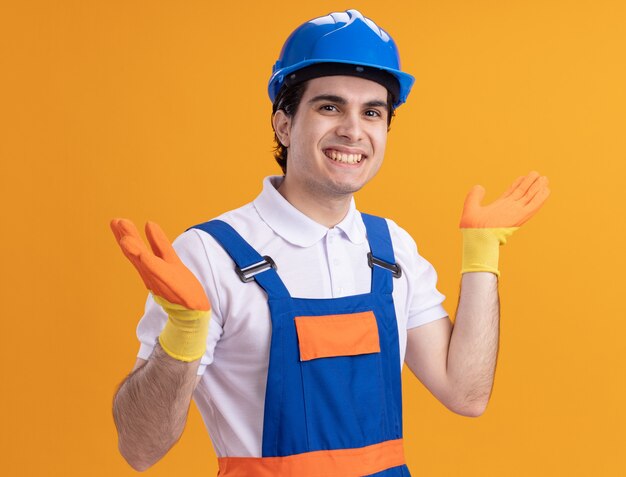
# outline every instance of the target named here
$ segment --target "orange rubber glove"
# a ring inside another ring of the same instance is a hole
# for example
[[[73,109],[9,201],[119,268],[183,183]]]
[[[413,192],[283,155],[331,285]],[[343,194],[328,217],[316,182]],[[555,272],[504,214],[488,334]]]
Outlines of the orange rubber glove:
[[[176,359],[189,362],[198,359],[204,354],[210,315],[210,304],[205,292],[198,280],[179,258],[162,230],[156,223],[148,222],[145,228],[146,235],[153,251],[147,248],[135,226],[129,219],[113,219],[110,224],[113,233],[124,254],[138,271],[146,287],[153,294],[155,301],[168,313],[168,320],[159,338],[162,348],[171,356]]]
[[[506,192],[491,204],[482,207],[481,203],[485,194],[485,189],[479,185],[473,187],[466,197],[460,225],[463,236],[463,257],[461,273],[481,271],[486,271],[501,275],[498,269],[499,253],[499,246],[506,243],[506,238],[532,217],[541,207],[550,194],[548,187],[548,179],[533,170],[528,175],[517,178]]]

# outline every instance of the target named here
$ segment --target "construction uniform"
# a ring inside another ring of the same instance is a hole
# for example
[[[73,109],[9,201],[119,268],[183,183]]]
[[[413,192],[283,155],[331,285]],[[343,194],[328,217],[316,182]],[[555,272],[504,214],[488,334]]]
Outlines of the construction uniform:
[[[409,475],[403,459],[400,374],[406,345],[406,330],[448,316],[441,305],[444,297],[436,290],[436,275],[431,265],[420,257],[409,235],[392,222],[357,213],[353,202],[344,220],[331,230],[316,223],[289,204],[277,191],[281,177],[266,178],[263,191],[254,202],[183,233],[173,244],[178,254],[203,285],[213,308],[207,347],[198,372],[203,376],[193,395],[210,433],[220,464],[220,475],[243,475],[320,476]],[[137,332],[142,344],[138,357],[147,359],[167,316],[150,298]],[[252,282],[244,283],[237,272],[256,271]],[[270,256],[278,268],[266,267],[263,256]],[[402,271],[397,279],[391,269],[397,264]],[[368,265],[368,252],[374,265]]]

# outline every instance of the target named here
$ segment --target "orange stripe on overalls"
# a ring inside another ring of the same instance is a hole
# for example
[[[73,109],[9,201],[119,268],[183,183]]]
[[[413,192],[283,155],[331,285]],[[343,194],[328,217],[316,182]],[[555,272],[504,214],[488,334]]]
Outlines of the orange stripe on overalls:
[[[403,447],[403,443],[401,439],[355,449],[346,449],[312,452],[284,457],[244,458],[218,458],[220,477],[316,477],[357,477],[383,471],[389,468],[400,466],[405,463]]]

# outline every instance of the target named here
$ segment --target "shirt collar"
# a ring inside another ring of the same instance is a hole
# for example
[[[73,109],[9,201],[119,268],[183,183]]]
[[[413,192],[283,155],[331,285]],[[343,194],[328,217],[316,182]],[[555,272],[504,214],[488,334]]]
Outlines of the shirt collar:
[[[320,240],[328,233],[329,229],[313,220],[301,212],[292,205],[278,192],[277,188],[284,178],[280,176],[271,176],[264,179],[262,191],[253,203],[262,220],[277,234],[292,244],[303,247],[311,246]],[[354,198],[352,198],[347,214],[344,218],[335,228],[342,232],[352,242],[356,244],[363,243],[366,239],[365,227],[360,213],[356,210]]]

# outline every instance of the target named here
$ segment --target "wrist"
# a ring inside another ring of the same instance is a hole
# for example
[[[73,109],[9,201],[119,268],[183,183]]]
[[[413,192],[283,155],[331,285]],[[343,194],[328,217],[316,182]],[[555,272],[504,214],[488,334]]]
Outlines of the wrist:
[[[159,342],[164,351],[169,355],[175,359],[186,362],[194,361],[202,357],[205,351],[210,318],[210,310],[205,311],[197,310],[191,310],[181,305],[171,303],[159,296],[153,295],[156,303],[160,305],[168,315],[168,319],[159,337]]]
[[[500,276],[498,268],[499,256],[499,249],[500,245],[505,244],[507,239],[518,227],[510,227],[508,228],[462,228],[461,231],[463,235],[463,253],[461,273],[474,272],[490,272]]]

